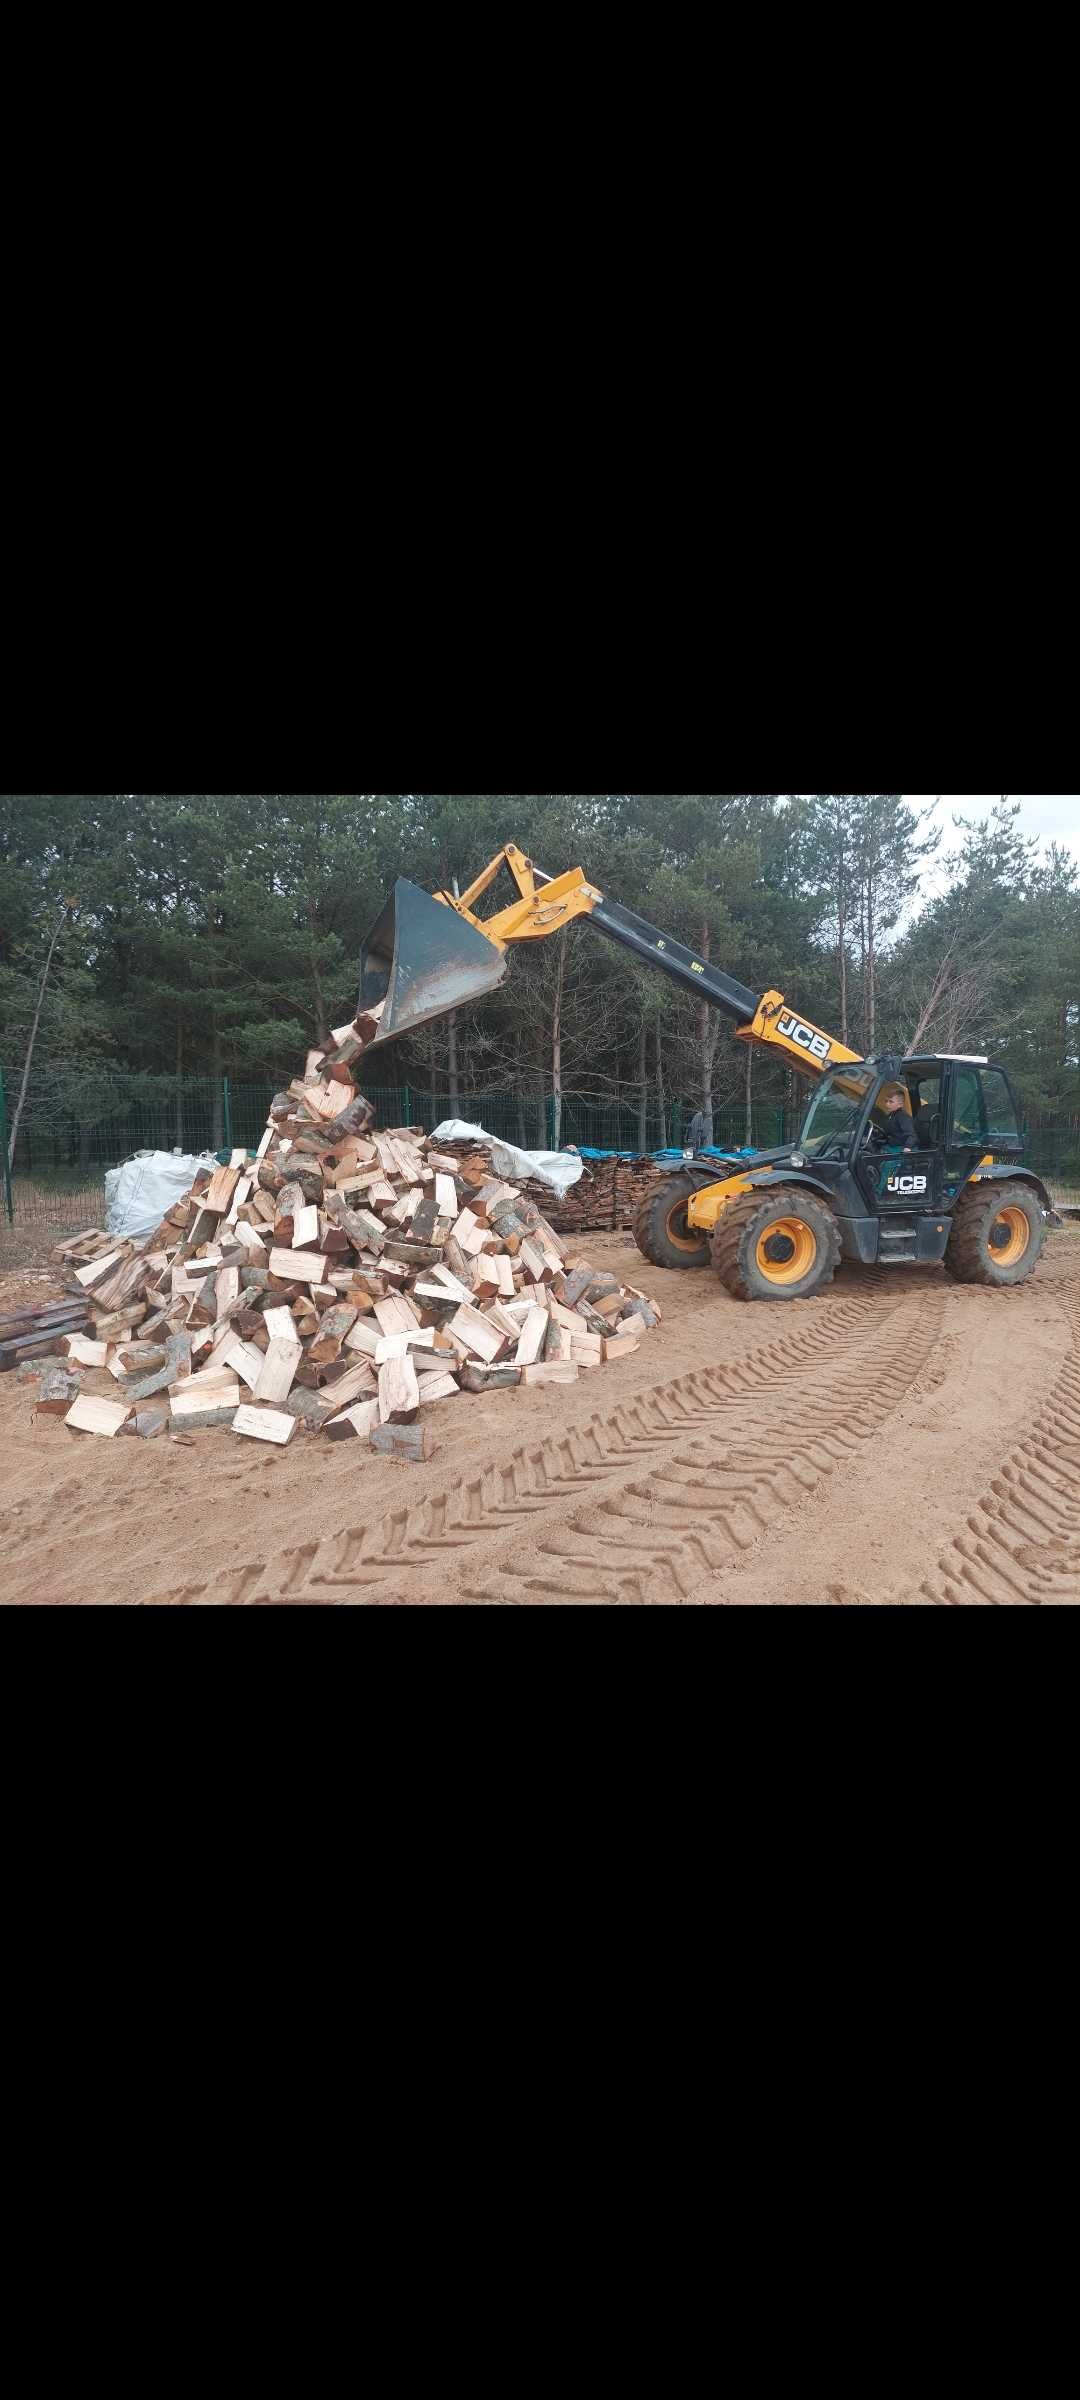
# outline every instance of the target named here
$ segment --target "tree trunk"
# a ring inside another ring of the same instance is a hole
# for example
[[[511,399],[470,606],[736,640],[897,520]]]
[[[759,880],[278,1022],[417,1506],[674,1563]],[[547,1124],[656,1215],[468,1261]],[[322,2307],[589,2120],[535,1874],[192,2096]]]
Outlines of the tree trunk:
[[[223,1074],[220,1029],[215,1018],[212,1034],[212,1100],[213,1112],[212,1149],[221,1150],[224,1145]]]
[[[750,1148],[754,1147],[753,1113],[753,1047],[749,1042],[746,1046],[745,1104],[745,1147]]]
[[[711,1146],[714,1138],[713,1100],[712,1092],[714,1064],[720,1029],[718,1016],[706,1003],[702,1003],[699,1012],[700,1072],[700,1103],[705,1119],[704,1146]],[[710,957],[710,934],[708,924],[702,926],[701,949],[702,959],[708,964]]]
[[[452,1012],[447,1019],[449,1100],[452,1117],[460,1116],[460,1095],[458,1073],[457,1012]]]
[[[876,895],[872,873],[868,875],[866,908],[867,926],[866,976],[867,992],[866,1022],[867,1026],[867,1056],[873,1055],[876,1041],[876,925],[875,921]]]
[[[867,894],[865,884],[860,890],[859,915],[861,974],[864,1038],[864,1050],[869,1054],[871,1043],[869,1032],[869,987],[867,921]]]
[[[639,1072],[640,1092],[638,1118],[638,1148],[640,1154],[645,1154],[648,1144],[648,1085],[647,1020],[643,1007],[639,1030]]]
[[[184,1150],[183,1100],[184,1029],[182,1012],[178,1008],[176,1026],[176,1073],[174,1141],[177,1148]]]
[[[668,1136],[667,1113],[664,1078],[661,1021],[658,1011],[656,1022],[655,1040],[657,1097],[659,1121],[658,1128],[658,1145],[660,1149],[668,1148]]]
[[[436,1050],[434,1030],[429,1031],[429,1068],[430,1076],[431,1122],[432,1130],[439,1121],[437,1089]]]
[[[848,968],[846,944],[848,921],[848,863],[842,807],[843,803],[838,803],[837,836],[837,891],[838,955],[841,1003],[841,1037],[845,1046],[849,1046]]]
[[[19,1095],[10,1130],[8,1157],[9,1169],[13,1167],[17,1137],[27,1093],[32,1060],[52,961],[59,937],[68,919],[68,905],[65,901],[50,944],[39,988],[35,1013],[30,1034]]]

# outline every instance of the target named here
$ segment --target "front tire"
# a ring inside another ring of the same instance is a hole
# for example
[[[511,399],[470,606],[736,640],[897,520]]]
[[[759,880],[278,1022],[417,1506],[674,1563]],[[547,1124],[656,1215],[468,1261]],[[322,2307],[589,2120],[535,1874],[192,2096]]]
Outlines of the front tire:
[[[944,1264],[955,1280],[995,1288],[1012,1288],[1031,1279],[1045,1246],[1045,1225],[1038,1195],[1025,1183],[971,1185],[958,1203]]]
[[[634,1238],[643,1256],[654,1266],[674,1270],[707,1267],[710,1261],[709,1236],[690,1227],[686,1215],[688,1201],[702,1186],[701,1179],[684,1175],[672,1178],[656,1188],[640,1205],[634,1223]]]
[[[811,1298],[831,1284],[840,1258],[840,1232],[830,1208],[815,1196],[797,1187],[782,1187],[773,1192],[753,1191],[732,1201],[716,1224],[712,1239],[712,1259],[722,1282],[732,1296],[745,1301],[790,1301]]]

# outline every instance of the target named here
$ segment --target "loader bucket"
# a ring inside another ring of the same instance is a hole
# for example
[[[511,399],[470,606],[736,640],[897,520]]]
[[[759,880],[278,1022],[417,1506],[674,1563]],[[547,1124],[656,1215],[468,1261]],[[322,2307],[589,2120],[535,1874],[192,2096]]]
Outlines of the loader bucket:
[[[453,910],[404,879],[399,879],[387,904],[362,946],[360,1008],[366,1010],[385,998],[386,1006],[375,1040],[383,1042],[409,1032],[494,990],[507,972],[505,954]]]

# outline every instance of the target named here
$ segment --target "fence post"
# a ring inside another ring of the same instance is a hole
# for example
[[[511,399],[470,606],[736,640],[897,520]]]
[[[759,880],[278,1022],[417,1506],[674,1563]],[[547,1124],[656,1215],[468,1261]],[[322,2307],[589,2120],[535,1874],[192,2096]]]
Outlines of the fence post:
[[[406,1085],[404,1092],[404,1123],[406,1127],[411,1127],[413,1123],[412,1096],[411,1086]]]
[[[231,1152],[233,1148],[230,1085],[228,1076],[223,1076],[223,1110],[224,1144]]]
[[[8,1150],[8,1124],[4,1072],[0,1066],[0,1145],[2,1145],[4,1190],[6,1211],[9,1224],[15,1225],[12,1184]]]

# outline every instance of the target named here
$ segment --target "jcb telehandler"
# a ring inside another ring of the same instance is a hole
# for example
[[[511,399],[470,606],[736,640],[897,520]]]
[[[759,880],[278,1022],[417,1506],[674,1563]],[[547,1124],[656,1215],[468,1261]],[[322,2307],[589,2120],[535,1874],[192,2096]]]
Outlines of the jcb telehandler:
[[[1023,1166],[1024,1138],[1017,1098],[1007,1074],[981,1057],[884,1055],[866,1060],[806,1020],[777,991],[756,994],[599,892],[579,870],[549,878],[512,845],[497,855],[465,894],[425,893],[402,878],[362,949],[361,1007],[384,1003],[377,1040],[394,1039],[494,989],[504,979],[507,947],[554,936],[579,917],[735,1020],[739,1038],[779,1053],[800,1072],[820,1080],[796,1144],[758,1155],[746,1170],[717,1181],[715,1163],[696,1160],[656,1190],[639,1212],[634,1235],[646,1259],[667,1269],[715,1266],[727,1290],[740,1299],[798,1300],[813,1296],[831,1282],[840,1259],[895,1267],[941,1262],[960,1281],[1007,1287],[1028,1279],[1041,1258],[1047,1227],[1059,1223],[1044,1183]],[[481,920],[475,907],[505,867],[517,887],[516,901]],[[903,1147],[893,1138],[886,1102],[897,1093],[914,1126],[914,1141]]]

